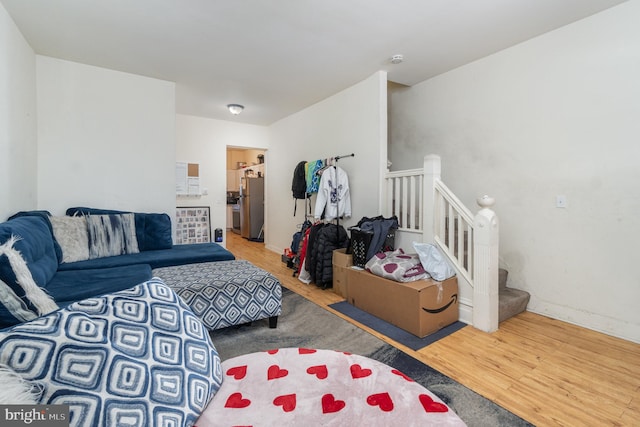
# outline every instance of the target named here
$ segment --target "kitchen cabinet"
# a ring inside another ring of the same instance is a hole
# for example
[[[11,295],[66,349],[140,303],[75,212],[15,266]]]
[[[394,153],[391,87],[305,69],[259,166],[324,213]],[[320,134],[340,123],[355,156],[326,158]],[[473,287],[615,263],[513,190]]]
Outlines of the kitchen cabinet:
[[[237,170],[228,170],[227,173],[227,191],[238,191],[239,189],[240,182],[239,178],[240,176]]]

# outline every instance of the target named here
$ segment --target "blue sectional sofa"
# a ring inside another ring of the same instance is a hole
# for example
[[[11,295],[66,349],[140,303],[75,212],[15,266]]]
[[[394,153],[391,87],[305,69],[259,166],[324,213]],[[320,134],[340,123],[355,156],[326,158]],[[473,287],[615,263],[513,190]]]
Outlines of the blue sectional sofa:
[[[38,307],[25,293],[25,288],[18,278],[20,274],[16,266],[15,254],[19,253],[36,285],[45,291],[60,309],[80,300],[123,290],[150,279],[154,268],[204,262],[234,260],[234,255],[217,243],[208,243],[188,245],[173,245],[170,218],[167,214],[149,214],[87,208],[72,208],[67,211],[68,216],[87,215],[93,219],[100,218],[107,222],[125,217],[134,218],[131,225],[135,230],[135,250],[127,250],[126,253],[108,256],[96,256],[72,262],[64,262],[63,247],[55,236],[52,216],[46,211],[21,212],[0,224],[0,329],[39,317]],[[106,235],[108,241],[112,236]],[[11,263],[10,256],[14,258]]]

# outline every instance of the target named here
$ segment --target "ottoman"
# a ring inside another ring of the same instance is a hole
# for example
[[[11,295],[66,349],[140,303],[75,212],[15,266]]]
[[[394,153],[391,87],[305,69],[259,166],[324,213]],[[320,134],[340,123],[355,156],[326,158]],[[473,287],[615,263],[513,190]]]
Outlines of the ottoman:
[[[153,275],[160,278],[182,298],[209,330],[213,330],[268,318],[270,328],[277,327],[277,318],[281,312],[282,289],[279,280],[268,272],[244,260],[234,260],[191,264],[153,269]]]

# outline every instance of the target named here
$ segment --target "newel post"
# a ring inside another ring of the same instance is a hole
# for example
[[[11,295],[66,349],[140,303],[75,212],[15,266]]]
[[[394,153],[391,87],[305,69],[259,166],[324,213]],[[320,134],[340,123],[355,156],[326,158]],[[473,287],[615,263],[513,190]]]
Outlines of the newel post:
[[[486,332],[495,332],[498,328],[499,313],[498,260],[499,227],[497,215],[491,208],[495,203],[495,199],[486,195],[477,199],[477,203],[481,208],[475,216],[474,221],[474,265],[473,278],[474,286],[473,309],[473,326]]]
[[[422,227],[423,231],[423,242],[431,243],[434,242],[435,233],[434,229],[435,223],[435,182],[441,180],[441,161],[440,156],[433,154],[424,157],[423,169],[424,173],[423,206],[422,205],[423,219]]]

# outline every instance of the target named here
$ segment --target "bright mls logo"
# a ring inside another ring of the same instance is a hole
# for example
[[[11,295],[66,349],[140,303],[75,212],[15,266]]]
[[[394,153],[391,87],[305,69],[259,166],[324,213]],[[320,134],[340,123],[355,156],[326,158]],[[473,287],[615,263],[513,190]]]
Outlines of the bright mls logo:
[[[22,426],[65,427],[69,426],[69,405],[0,405],[0,424],[4,427]]]

